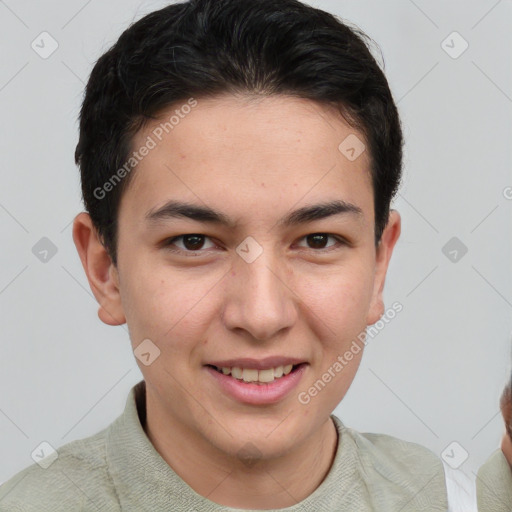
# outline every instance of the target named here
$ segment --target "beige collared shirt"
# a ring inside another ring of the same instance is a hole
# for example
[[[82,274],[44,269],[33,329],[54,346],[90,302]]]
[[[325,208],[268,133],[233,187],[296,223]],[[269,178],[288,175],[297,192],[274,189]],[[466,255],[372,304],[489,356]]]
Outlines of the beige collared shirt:
[[[145,384],[142,380],[130,391],[123,414],[105,429],[90,437],[68,443],[57,450],[58,458],[46,469],[34,464],[16,475],[0,487],[0,512],[57,512],[61,511],[150,512],[243,512],[239,509],[222,506],[198,494],[174,472],[154,448],[144,431],[145,417]],[[345,426],[336,416],[332,415],[338,434],[338,445],[334,461],[326,477],[313,493],[295,505],[279,510],[289,512],[349,511],[354,512],[424,512],[447,511],[447,503],[445,477],[441,460],[430,451],[422,446],[382,434],[360,433]]]

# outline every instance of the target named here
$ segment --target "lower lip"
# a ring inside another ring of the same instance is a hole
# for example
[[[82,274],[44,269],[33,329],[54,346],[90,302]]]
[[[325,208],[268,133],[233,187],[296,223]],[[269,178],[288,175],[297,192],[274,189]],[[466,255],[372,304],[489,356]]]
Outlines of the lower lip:
[[[298,384],[306,368],[306,364],[302,364],[287,375],[275,380],[271,383],[261,384],[247,383],[242,380],[235,379],[234,377],[221,373],[209,366],[205,366],[205,368],[227,395],[243,403],[258,405],[259,404],[270,404],[278,402],[290,393]]]

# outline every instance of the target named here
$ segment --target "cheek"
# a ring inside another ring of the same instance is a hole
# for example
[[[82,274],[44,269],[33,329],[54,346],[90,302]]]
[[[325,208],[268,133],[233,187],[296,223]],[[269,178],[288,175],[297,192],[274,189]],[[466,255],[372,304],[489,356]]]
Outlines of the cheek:
[[[344,327],[344,332],[360,326],[365,323],[372,295],[372,277],[367,269],[355,265],[352,269],[340,269],[313,278],[309,276],[304,276],[296,282],[301,283],[299,295],[307,307],[313,312],[329,327],[335,332],[339,332],[340,327]]]
[[[125,270],[125,279],[121,281],[121,292],[123,307],[133,344],[137,344],[141,340],[147,338],[154,340],[161,339],[162,333],[171,328],[179,312],[176,307],[172,305],[169,281],[164,278],[157,271],[150,272],[146,270],[155,267],[149,264],[136,264]],[[179,304],[179,301],[173,301]]]
[[[149,338],[168,353],[178,352],[183,353],[182,349],[201,336],[211,321],[212,311],[215,306],[211,289],[215,284],[208,279],[204,282],[192,281],[191,277],[185,273],[149,272],[140,271],[140,266],[139,271],[133,273],[129,283],[124,292],[127,306],[126,316],[134,344],[142,339]],[[146,268],[152,268],[149,264]]]

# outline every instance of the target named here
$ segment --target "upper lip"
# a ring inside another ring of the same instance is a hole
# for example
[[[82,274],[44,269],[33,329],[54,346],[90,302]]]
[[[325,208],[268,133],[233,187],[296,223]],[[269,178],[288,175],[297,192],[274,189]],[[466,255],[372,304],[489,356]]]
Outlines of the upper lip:
[[[205,364],[215,366],[219,368],[228,367],[232,368],[233,367],[262,370],[281,366],[285,366],[290,364],[295,365],[307,362],[303,359],[281,356],[271,356],[262,359],[244,358],[211,361]]]

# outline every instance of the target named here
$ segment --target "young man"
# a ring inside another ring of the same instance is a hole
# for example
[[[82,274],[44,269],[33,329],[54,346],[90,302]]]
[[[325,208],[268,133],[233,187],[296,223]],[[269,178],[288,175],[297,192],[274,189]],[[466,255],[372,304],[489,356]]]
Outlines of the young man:
[[[332,414],[353,381],[363,354],[365,329],[384,315],[383,289],[389,262],[400,233],[400,215],[389,206],[400,184],[403,142],[398,114],[385,77],[364,42],[364,35],[324,12],[291,0],[190,0],[150,14],[131,26],[96,64],[89,79],[82,108],[76,159],[80,166],[85,212],[74,218],[73,237],[91,287],[99,304],[99,319],[112,326],[127,323],[134,352],[144,378],[130,393],[124,414],[95,436],[60,447],[57,459],[46,468],[34,465],[11,479],[0,491],[0,510],[204,511],[285,509],[289,511],[447,511],[447,495],[442,462],[426,448],[385,435],[356,433]]]
[[[476,481],[478,508],[479,512],[510,512],[512,509],[512,379],[504,390],[501,397],[500,406],[503,418],[505,422],[505,432],[502,438],[501,447],[492,454],[483,466],[479,469]]]

